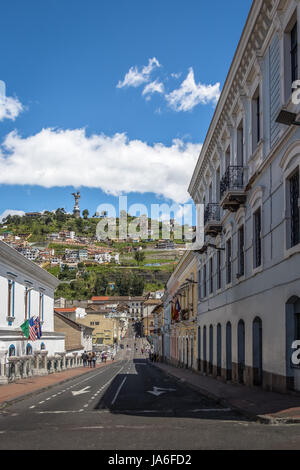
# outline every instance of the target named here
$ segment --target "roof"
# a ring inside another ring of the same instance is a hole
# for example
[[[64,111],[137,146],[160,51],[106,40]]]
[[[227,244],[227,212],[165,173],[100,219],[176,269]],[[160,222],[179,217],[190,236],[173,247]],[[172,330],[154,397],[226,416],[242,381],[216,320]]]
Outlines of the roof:
[[[54,308],[55,312],[61,313],[66,312],[76,312],[77,308],[78,307],[68,308],[55,308],[57,307]]]
[[[161,304],[161,300],[159,299],[149,299],[145,301],[144,304],[145,305],[157,305]]]
[[[62,314],[55,311],[54,314],[56,316],[65,322],[65,323],[74,328],[81,331],[83,328],[87,328],[91,330],[93,330],[94,329],[90,327],[74,321],[67,317]]]
[[[109,300],[109,297],[105,296],[95,296],[94,298],[93,296],[91,300],[94,301],[102,301]]]
[[[117,301],[127,301],[125,302],[132,301],[144,301],[146,297],[140,296],[133,297],[129,296],[110,296],[112,297],[106,296],[100,296],[98,297],[92,297],[92,299],[91,299],[93,302],[102,301],[116,302]]]

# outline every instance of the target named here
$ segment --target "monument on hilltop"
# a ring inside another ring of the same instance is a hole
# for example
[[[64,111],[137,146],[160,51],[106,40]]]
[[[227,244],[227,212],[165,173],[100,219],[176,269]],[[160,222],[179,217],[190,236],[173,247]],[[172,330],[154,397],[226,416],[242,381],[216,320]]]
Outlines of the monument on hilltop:
[[[72,193],[75,199],[75,203],[73,211],[75,218],[80,218],[80,211],[79,204],[79,200],[81,196],[79,191],[76,193]]]

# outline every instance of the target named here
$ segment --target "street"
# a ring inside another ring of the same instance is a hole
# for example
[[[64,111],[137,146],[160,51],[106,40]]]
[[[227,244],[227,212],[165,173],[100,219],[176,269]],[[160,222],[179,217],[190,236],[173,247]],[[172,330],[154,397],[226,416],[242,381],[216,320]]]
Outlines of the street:
[[[82,377],[78,377],[40,393],[27,398],[3,409],[0,414],[0,449],[103,449],[120,450],[165,449],[169,450],[210,449],[296,449],[300,447],[300,425],[264,425],[252,422],[206,398],[184,384],[166,375],[147,360],[146,356],[141,354],[142,339],[129,338],[124,340],[124,349],[120,351],[121,356],[119,360],[101,369],[93,370]]]

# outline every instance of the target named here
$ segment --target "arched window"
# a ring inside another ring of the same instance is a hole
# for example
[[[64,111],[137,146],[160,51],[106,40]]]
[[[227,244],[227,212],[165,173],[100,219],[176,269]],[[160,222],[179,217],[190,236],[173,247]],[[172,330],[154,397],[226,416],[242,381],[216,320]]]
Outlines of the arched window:
[[[262,320],[258,317],[256,317],[253,322],[253,384],[258,386],[262,386],[263,376],[263,372],[262,351],[263,347],[262,342]]]
[[[14,345],[10,345],[9,348],[8,353],[9,357],[15,356],[16,354],[15,346]]]
[[[243,320],[240,320],[238,324],[237,338],[238,344],[238,379],[239,383],[244,383],[245,358],[245,324]]]
[[[29,344],[27,344],[26,349],[26,355],[32,355],[32,346]]]
[[[218,324],[217,327],[217,376],[221,376],[222,370],[222,329],[221,324]]]
[[[43,350],[47,349],[46,348],[44,343],[41,343],[40,349]]]

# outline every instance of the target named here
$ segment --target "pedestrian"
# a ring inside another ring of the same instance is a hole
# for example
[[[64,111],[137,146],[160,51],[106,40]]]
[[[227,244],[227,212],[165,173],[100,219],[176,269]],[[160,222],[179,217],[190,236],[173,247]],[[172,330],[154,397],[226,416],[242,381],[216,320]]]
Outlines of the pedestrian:
[[[87,354],[85,350],[84,352],[83,352],[81,357],[83,362],[83,366],[86,367],[87,365]]]
[[[106,363],[107,358],[107,354],[105,352],[104,357],[104,362]]]
[[[92,354],[92,364],[95,369],[96,361],[96,355],[94,351]]]
[[[92,365],[92,355],[90,352],[88,355],[88,365],[91,369]]]

